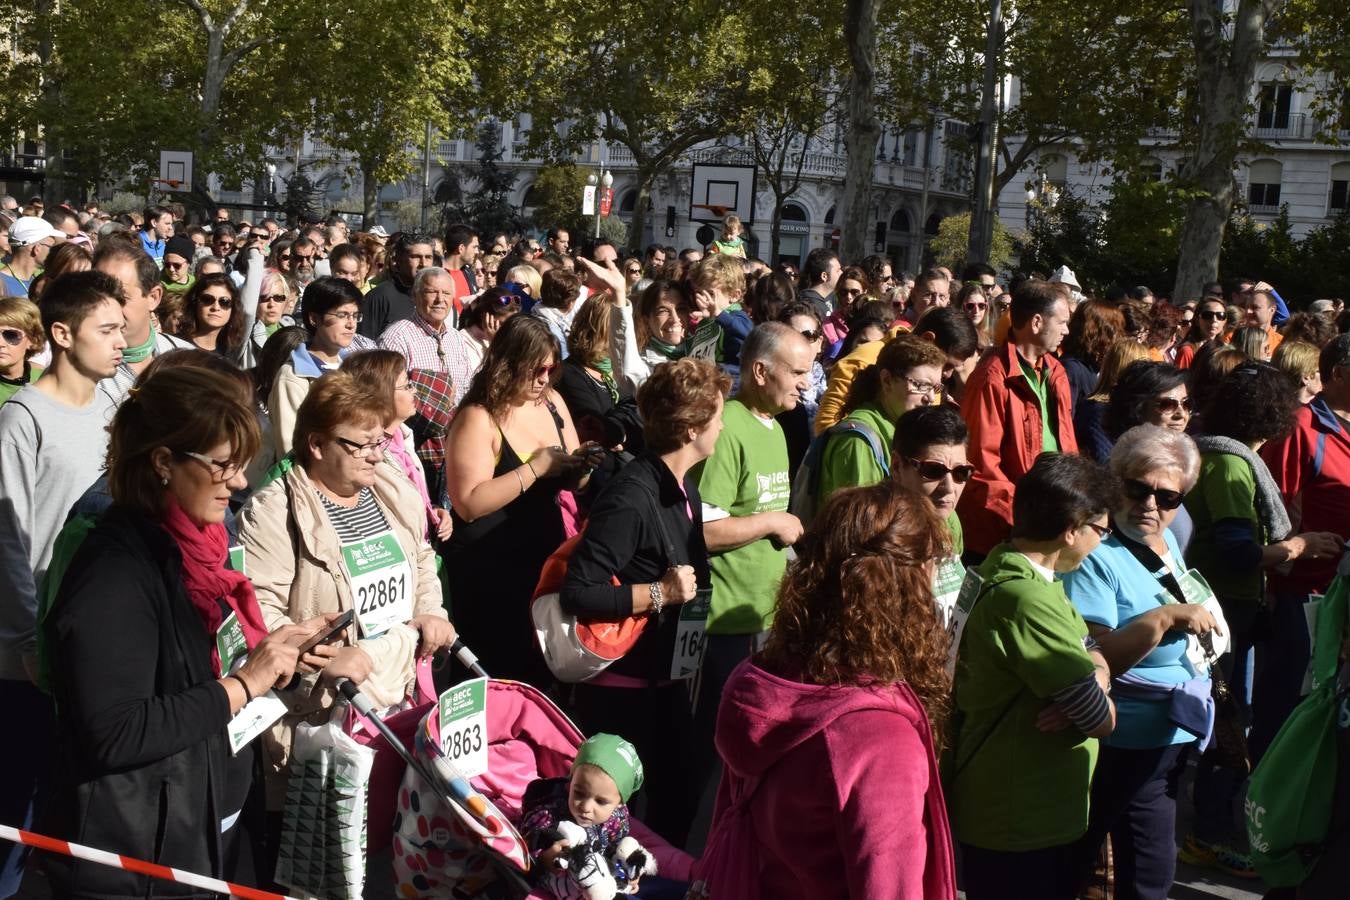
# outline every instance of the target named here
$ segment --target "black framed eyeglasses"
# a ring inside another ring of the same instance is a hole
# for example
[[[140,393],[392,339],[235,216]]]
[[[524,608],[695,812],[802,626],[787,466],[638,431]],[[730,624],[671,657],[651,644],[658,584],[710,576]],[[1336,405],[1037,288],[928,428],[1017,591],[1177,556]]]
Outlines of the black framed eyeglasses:
[[[1108,526],[1104,526],[1091,522],[1085,522],[1081,527],[1091,528],[1100,540],[1105,540],[1111,533],[1112,529]]]
[[[1159,509],[1168,511],[1176,509],[1183,503],[1184,496],[1181,492],[1167,489],[1156,488],[1136,479],[1124,479],[1123,484],[1123,493],[1130,501],[1140,503],[1146,501],[1148,497],[1153,496]]]

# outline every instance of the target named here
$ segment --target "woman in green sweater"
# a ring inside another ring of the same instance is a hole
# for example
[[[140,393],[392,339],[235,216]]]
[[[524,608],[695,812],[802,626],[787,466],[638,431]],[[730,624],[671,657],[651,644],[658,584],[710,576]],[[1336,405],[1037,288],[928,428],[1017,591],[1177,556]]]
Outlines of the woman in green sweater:
[[[880,482],[889,475],[888,451],[894,438],[897,420],[911,409],[940,402],[943,370],[947,357],[935,344],[914,335],[898,335],[883,348],[875,364],[861,372],[851,385],[844,407],[845,417],[824,436],[826,444],[820,461],[819,500],[822,504],[834,491],[845,487],[864,486]],[[872,449],[873,435],[881,456]]]

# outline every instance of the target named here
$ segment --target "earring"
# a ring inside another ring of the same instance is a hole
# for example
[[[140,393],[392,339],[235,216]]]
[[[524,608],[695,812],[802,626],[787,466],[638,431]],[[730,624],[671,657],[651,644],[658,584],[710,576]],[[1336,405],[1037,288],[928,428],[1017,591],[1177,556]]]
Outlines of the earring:
[[[165,475],[161,475],[161,482],[163,486],[167,486],[169,483],[169,478]]]

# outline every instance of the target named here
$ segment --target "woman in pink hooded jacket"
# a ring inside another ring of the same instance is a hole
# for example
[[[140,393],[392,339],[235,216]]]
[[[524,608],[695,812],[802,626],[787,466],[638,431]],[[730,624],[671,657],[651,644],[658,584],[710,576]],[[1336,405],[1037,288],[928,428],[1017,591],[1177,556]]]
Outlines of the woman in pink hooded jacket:
[[[725,767],[700,876],[710,900],[796,897],[943,900],[956,897],[953,857],[934,744],[947,710],[946,638],[932,602],[930,561],[948,555],[948,530],[928,499],[888,482],[837,492],[820,513],[808,546],[782,581],[775,622],[764,651],[738,668],[724,690],[715,739]]]

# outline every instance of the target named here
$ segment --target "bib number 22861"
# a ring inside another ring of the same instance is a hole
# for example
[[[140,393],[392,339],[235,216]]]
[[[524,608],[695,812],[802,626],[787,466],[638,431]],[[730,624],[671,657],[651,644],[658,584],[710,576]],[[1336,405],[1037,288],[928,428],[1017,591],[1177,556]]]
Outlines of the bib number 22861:
[[[394,625],[410,621],[413,612],[411,568],[404,552],[392,531],[386,531],[368,539],[342,545],[343,563],[349,577],[356,617],[363,637],[370,638],[381,634]]]

